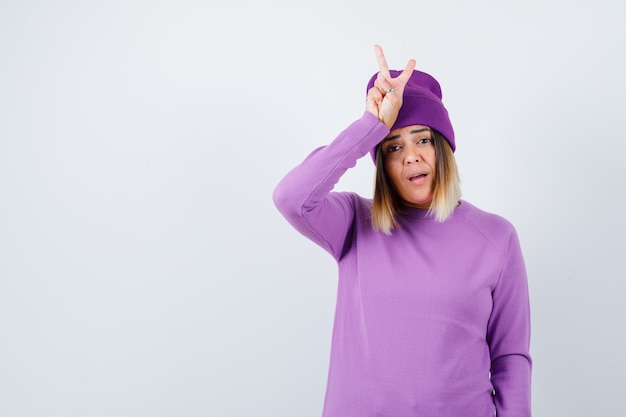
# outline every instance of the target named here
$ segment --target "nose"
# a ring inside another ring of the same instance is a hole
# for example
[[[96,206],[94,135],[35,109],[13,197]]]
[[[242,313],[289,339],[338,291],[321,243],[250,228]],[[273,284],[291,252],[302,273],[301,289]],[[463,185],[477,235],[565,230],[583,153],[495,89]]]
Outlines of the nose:
[[[419,152],[413,147],[408,147],[405,152],[404,159],[405,164],[408,164],[415,163],[419,162],[420,158]]]

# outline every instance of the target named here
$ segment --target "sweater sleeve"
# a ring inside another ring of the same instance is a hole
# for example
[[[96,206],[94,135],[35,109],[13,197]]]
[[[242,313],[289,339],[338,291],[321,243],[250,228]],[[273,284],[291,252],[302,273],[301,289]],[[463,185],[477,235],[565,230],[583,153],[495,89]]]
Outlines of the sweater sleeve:
[[[531,417],[531,412],[531,373],[532,361],[529,353],[530,341],[530,317],[529,296],[526,272],[523,258],[518,238],[516,232],[512,229],[499,280],[493,292],[493,310],[488,324],[487,339],[489,345],[491,357],[491,378],[495,393],[496,417]]]
[[[388,128],[369,112],[364,112],[363,116],[353,123],[328,145],[316,149],[301,163],[290,171],[279,183],[273,193],[274,202],[279,211],[294,228],[329,252],[337,259],[341,256],[346,238],[354,219],[354,201],[347,194],[331,192],[335,185],[346,171],[356,165],[357,160],[366,154],[389,133]]]

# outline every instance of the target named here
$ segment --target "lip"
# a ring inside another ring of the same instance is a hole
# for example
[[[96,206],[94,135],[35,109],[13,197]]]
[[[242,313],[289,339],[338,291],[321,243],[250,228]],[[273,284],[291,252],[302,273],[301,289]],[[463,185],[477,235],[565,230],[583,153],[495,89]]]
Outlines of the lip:
[[[424,172],[415,172],[406,177],[408,181],[415,184],[424,182],[424,181],[428,176],[428,174]]]

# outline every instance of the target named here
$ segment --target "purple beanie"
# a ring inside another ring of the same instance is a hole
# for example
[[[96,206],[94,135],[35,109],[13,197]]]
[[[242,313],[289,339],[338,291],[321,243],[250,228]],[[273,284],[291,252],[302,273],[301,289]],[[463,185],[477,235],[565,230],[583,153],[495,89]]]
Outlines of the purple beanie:
[[[405,87],[403,95],[403,103],[398,115],[397,119],[391,129],[392,130],[412,125],[424,125],[433,128],[443,135],[450,145],[453,151],[456,149],[453,128],[449,118],[448,113],[442,102],[442,95],[441,88],[437,80],[430,75],[426,73],[414,70]],[[371,77],[366,91],[368,91],[373,87],[378,73]],[[401,71],[393,70],[389,70],[391,77],[394,78],[400,75]],[[375,161],[375,153],[376,147],[370,152]]]

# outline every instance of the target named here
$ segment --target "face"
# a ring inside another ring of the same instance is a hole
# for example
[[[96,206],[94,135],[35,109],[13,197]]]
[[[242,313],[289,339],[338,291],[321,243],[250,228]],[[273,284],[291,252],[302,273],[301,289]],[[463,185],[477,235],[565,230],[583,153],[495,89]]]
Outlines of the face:
[[[385,171],[395,190],[408,206],[425,209],[429,208],[433,197],[434,183],[436,171],[436,154],[431,131],[429,127],[421,125],[413,125],[393,130],[381,144],[381,148]]]

